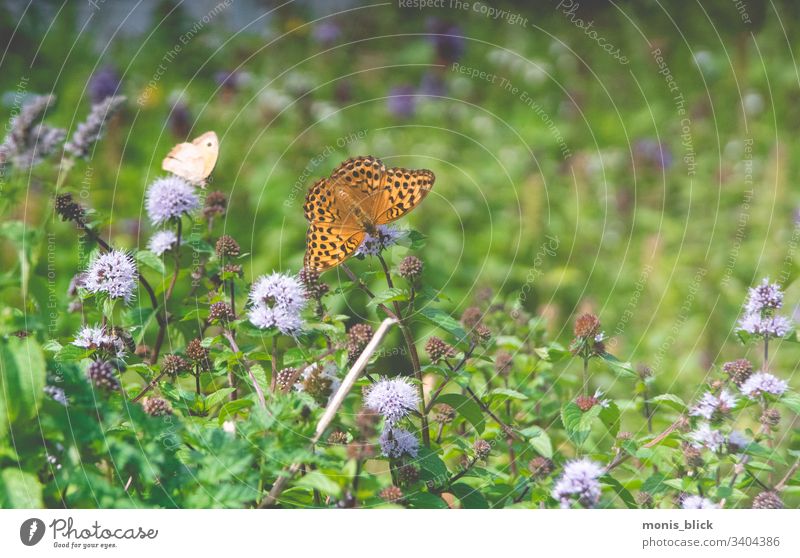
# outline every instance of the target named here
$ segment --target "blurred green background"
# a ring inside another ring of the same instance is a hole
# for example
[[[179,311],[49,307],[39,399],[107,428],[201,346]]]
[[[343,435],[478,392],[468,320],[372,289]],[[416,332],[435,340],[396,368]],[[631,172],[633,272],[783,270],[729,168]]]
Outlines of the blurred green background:
[[[455,313],[487,293],[546,318],[551,333],[567,344],[574,315],[589,308],[599,312],[615,355],[654,367],[661,388],[695,393],[710,367],[747,353],[735,338],[735,324],[748,287],[766,276],[785,284],[790,314],[800,297],[796,284],[798,239],[796,131],[800,125],[800,76],[796,67],[800,6],[793,1],[704,2],[468,2],[458,9],[448,0],[420,10],[404,3],[330,2],[184,1],[3,3],[0,14],[4,50],[0,56],[0,90],[5,112],[10,112],[18,95],[53,92],[59,99],[46,120],[72,131],[99,95],[122,91],[129,101],[89,160],[78,164],[66,186],[108,220],[110,237],[123,248],[145,244],[152,231],[143,212],[143,196],[171,145],[210,129],[219,133],[222,149],[211,187],[231,195],[225,229],[242,243],[247,278],[275,269],[297,271],[302,263],[306,227],[301,206],[306,187],[349,156],[374,154],[391,166],[430,167],[438,176],[433,194],[401,223],[428,236],[422,252],[428,284],[443,291]],[[64,291],[83,257],[71,227],[46,216],[55,168],[43,166],[4,178],[2,202],[12,206],[12,216],[54,233],[58,291]],[[9,307],[22,305],[13,246],[0,240],[0,265],[6,273],[0,297]],[[789,379],[797,367],[797,349],[789,346],[777,350],[773,369]],[[58,318],[57,335],[72,335],[79,317],[63,313]],[[341,311],[362,312],[364,301],[355,296],[338,301]],[[353,264],[357,272],[375,268],[369,260]],[[46,275],[46,258],[32,272]]]

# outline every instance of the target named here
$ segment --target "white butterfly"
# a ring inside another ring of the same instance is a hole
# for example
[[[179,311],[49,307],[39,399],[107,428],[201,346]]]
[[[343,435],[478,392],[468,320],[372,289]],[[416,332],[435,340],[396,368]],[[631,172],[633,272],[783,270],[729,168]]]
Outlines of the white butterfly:
[[[204,187],[206,180],[213,170],[217,161],[219,150],[219,141],[215,132],[209,131],[196,138],[190,143],[186,142],[176,145],[162,162],[162,168],[193,183]]]

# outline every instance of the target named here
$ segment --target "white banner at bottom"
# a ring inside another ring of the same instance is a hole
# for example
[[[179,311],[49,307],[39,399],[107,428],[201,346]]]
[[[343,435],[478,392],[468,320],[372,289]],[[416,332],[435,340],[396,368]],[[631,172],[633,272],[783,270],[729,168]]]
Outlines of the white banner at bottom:
[[[761,558],[800,556],[800,510],[474,510],[443,511],[409,510],[0,510],[0,556],[79,556],[138,557],[155,552],[159,557],[175,551],[175,556],[213,557],[240,555],[278,556],[290,551],[301,557],[319,552],[326,556],[385,558],[419,555],[502,556],[583,555],[587,556],[722,557],[748,556]]]

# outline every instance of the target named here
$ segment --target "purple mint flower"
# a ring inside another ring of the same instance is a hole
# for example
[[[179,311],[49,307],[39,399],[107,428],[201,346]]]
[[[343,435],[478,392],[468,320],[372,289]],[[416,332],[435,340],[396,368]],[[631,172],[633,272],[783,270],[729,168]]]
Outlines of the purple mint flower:
[[[324,20],[313,27],[312,36],[318,43],[325,45],[330,45],[336,42],[341,37],[341,30],[337,24],[329,20]]]
[[[274,273],[260,277],[253,285],[249,295],[251,306],[248,316],[252,324],[263,329],[276,328],[284,334],[294,334],[302,328],[303,324],[301,313],[307,301],[306,293],[299,279],[290,275],[278,273]]]
[[[435,19],[429,19],[427,27],[430,34],[429,38],[434,48],[438,61],[444,64],[451,64],[461,59],[465,51],[465,40],[461,28],[454,24],[443,20]]]
[[[406,378],[399,377],[391,379],[382,378],[370,388],[365,399],[366,406],[384,416],[387,425],[393,426],[412,411],[419,405],[419,397],[415,388]]]
[[[155,254],[159,256],[171,249],[175,246],[178,240],[175,232],[171,230],[163,230],[155,233],[151,238],[148,244],[148,249]]]
[[[692,445],[697,448],[706,448],[713,452],[717,452],[725,443],[725,437],[717,430],[712,429],[708,424],[702,424],[694,431],[687,436],[693,441]]]
[[[728,448],[730,453],[738,453],[748,446],[751,441],[739,431],[733,430],[729,435],[727,441]]]
[[[159,226],[173,219],[179,219],[197,209],[200,205],[200,201],[193,186],[183,179],[176,176],[170,176],[157,179],[151,184],[146,195],[146,210],[153,225]]]
[[[124,341],[117,336],[109,333],[101,326],[83,326],[71,344],[86,349],[101,349],[114,354],[120,358],[124,357],[126,352],[126,347]]]
[[[694,495],[684,497],[681,505],[682,509],[716,509],[720,506],[710,500],[706,498],[700,496]]]
[[[393,458],[399,458],[405,455],[416,457],[418,453],[419,443],[415,435],[407,430],[399,428],[394,428],[387,425],[379,439],[381,446],[383,456]]]
[[[441,97],[446,95],[447,91],[446,85],[444,80],[439,74],[432,72],[428,72],[423,75],[419,90],[420,94],[427,97]]]
[[[377,236],[373,236],[367,232],[362,242],[355,252],[357,256],[377,255],[382,251],[398,243],[399,240],[406,236],[407,232],[390,225],[379,225],[377,228]]]
[[[68,402],[66,394],[64,389],[60,387],[51,385],[46,385],[43,389],[44,393],[63,406],[68,406]]]
[[[114,299],[122,299],[127,303],[131,301],[134,295],[137,276],[137,270],[131,255],[119,249],[100,255],[94,258],[86,272],[84,287],[91,293],[104,293]]]
[[[736,403],[736,397],[726,390],[723,390],[717,397],[710,392],[706,392],[695,407],[690,411],[690,415],[703,417],[707,420],[711,420],[722,415],[729,413]]]
[[[777,396],[783,395],[788,388],[788,383],[767,372],[757,372],[749,377],[741,386],[741,392],[750,399],[756,399],[761,395],[766,393]]]
[[[753,335],[767,337],[782,338],[791,330],[792,326],[791,320],[783,316],[763,316],[758,313],[748,313],[739,321],[739,329]]]
[[[414,115],[416,108],[416,94],[414,88],[409,85],[395,86],[389,91],[389,95],[387,101],[387,107],[390,114],[398,118],[410,118]]]
[[[97,104],[109,97],[116,95],[120,88],[121,84],[121,77],[115,68],[111,66],[104,66],[92,74],[88,86],[89,95],[93,104]]]
[[[635,157],[656,168],[663,170],[670,168],[673,160],[672,153],[667,146],[655,139],[651,138],[645,138],[635,141],[633,150]]]
[[[111,117],[115,113],[121,108],[126,100],[125,96],[115,96],[113,97],[107,97],[103,100],[92,105],[90,112],[86,120],[78,125],[70,140],[65,143],[64,150],[75,158],[82,158],[88,156],[91,148],[101,137],[106,123]]]
[[[746,313],[758,313],[771,310],[780,309],[783,303],[783,293],[780,287],[777,283],[770,283],[768,278],[764,278],[761,284],[749,289],[747,301],[745,307]]]
[[[569,508],[574,500],[587,508],[595,507],[599,501],[601,494],[601,490],[598,478],[605,472],[602,466],[591,460],[585,459],[570,461],[564,468],[564,472],[554,485],[552,496],[560,502],[562,508]]]

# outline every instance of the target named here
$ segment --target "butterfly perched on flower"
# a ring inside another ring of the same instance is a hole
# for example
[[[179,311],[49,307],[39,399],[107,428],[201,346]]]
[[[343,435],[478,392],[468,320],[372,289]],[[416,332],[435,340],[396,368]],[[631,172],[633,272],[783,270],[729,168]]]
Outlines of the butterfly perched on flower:
[[[319,180],[312,185],[305,199],[304,212],[309,224],[306,241],[305,267],[321,272],[339,265],[356,251],[366,235],[377,236],[377,227],[395,221],[416,207],[433,187],[435,176],[429,169],[414,170],[402,168],[387,168],[380,159],[370,156],[364,156],[349,159],[337,167],[328,178]]]

